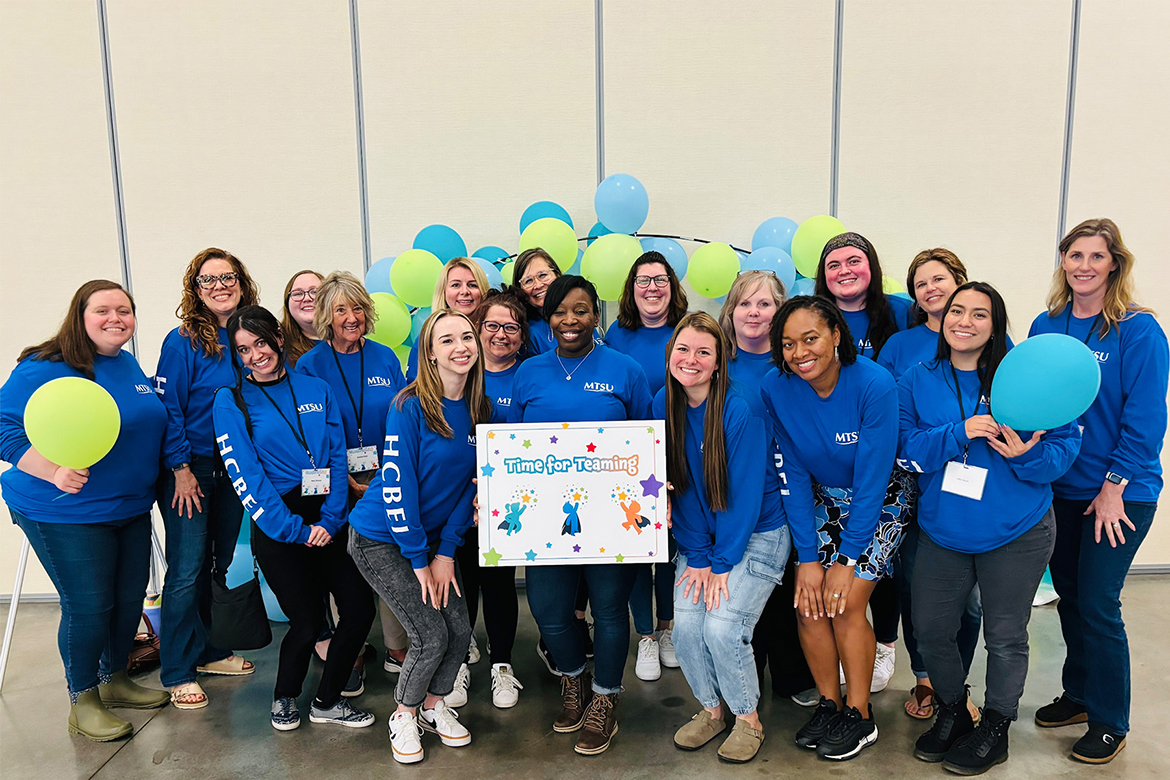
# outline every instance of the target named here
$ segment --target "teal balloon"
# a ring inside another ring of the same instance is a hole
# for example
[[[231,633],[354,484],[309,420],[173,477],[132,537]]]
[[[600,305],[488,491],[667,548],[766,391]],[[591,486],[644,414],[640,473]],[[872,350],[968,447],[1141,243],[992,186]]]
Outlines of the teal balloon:
[[[573,228],[574,224],[566,209],[553,201],[539,201],[527,207],[521,217],[518,230],[521,234],[529,225],[539,219],[549,217],[561,220]]]
[[[591,244],[599,237],[610,234],[614,232],[600,222],[596,222],[590,230],[587,239],[587,246]]]
[[[1100,369],[1095,354],[1078,339],[1062,334],[1043,334],[1029,338],[1009,351],[996,371],[991,390],[991,412],[995,420],[1018,431],[1052,430],[1072,422],[1089,409],[1096,398],[1100,384]]]
[[[263,600],[269,620],[275,622],[287,623],[289,621],[283,612],[271,588],[262,574],[261,576],[261,588]]]
[[[432,312],[431,307],[424,307],[416,310],[412,313],[412,326],[411,333],[409,337],[409,343],[413,345],[417,342],[423,325]]]
[[[809,278],[801,277],[796,279],[790,289],[790,297],[801,296],[811,296],[815,295],[815,280]]]
[[[753,252],[763,247],[774,247],[782,249],[786,254],[791,254],[793,236],[798,227],[798,223],[785,217],[774,217],[764,221],[753,234],[752,243]]]
[[[380,292],[393,294],[390,278],[390,268],[394,261],[395,256],[389,256],[380,259],[372,265],[365,275],[365,287],[370,294]]]
[[[470,259],[477,263],[484,272],[488,280],[489,286],[496,289],[502,289],[504,283],[503,278],[498,267],[490,260],[473,255]]]
[[[510,255],[508,251],[500,247],[492,245],[487,245],[476,250],[471,257],[481,258],[496,263],[502,264]]]
[[[431,252],[444,264],[453,258],[467,256],[467,250],[465,242],[455,230],[445,225],[435,224],[423,228],[415,237],[412,248],[425,250]]]
[[[578,249],[577,257],[570,269],[564,272],[567,275],[581,275],[581,264],[584,254],[584,250]]]
[[[252,564],[253,558],[249,542],[241,541],[236,544],[234,556],[226,574],[226,583],[228,588],[234,588],[245,583],[253,577],[253,569]],[[246,519],[242,526],[250,526]]]
[[[644,252],[657,251],[664,256],[675,272],[679,279],[683,279],[686,275],[688,266],[688,258],[685,250],[679,242],[673,239],[652,237],[639,239]]]
[[[784,250],[778,247],[770,246],[764,246],[754,250],[741,261],[741,271],[756,270],[774,273],[787,291],[791,291],[796,280],[797,274],[795,265],[790,255]]]

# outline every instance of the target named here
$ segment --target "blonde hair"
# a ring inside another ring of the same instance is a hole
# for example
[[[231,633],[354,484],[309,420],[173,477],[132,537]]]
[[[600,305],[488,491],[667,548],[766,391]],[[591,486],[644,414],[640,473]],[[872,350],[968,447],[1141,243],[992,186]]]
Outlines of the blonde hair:
[[[238,258],[222,249],[210,247],[197,254],[189,263],[183,277],[183,290],[180,303],[176,310],[176,315],[180,320],[180,335],[190,337],[193,347],[202,351],[205,356],[218,358],[225,350],[218,337],[219,327],[218,317],[209,310],[199,295],[199,288],[195,281],[204,263],[213,259],[220,259],[228,262],[238,277],[237,284],[240,290],[239,308],[259,304],[259,289],[243,264]]]
[[[437,280],[432,302],[432,311],[441,311],[449,308],[446,302],[446,289],[450,272],[454,267],[463,268],[471,272],[480,292],[481,299],[490,287],[487,277],[483,270],[475,261],[465,257],[456,257],[447,262]]]
[[[474,335],[477,331],[470,319],[462,313],[450,310],[434,311],[423,324],[418,341],[419,349],[417,378],[399,392],[395,399],[396,408],[401,409],[405,402],[412,397],[418,399],[428,428],[433,432],[447,438],[453,438],[454,434],[443,413],[443,383],[433,357],[433,337],[436,324],[445,317],[457,317],[463,320]],[[473,430],[477,424],[490,422],[493,406],[485,394],[483,350],[479,348],[477,336],[477,355],[466,381],[463,397],[469,411]]]
[[[1151,309],[1139,305],[1133,301],[1134,294],[1132,276],[1134,256],[1124,244],[1118,226],[1109,218],[1097,218],[1083,221],[1066,234],[1059,244],[1061,262],[1055,269],[1047,302],[1049,316],[1057,316],[1071,303],[1073,294],[1063,267],[1064,257],[1076,240],[1087,237],[1100,236],[1105,240],[1108,250],[1117,266],[1109,275],[1101,315],[1102,322],[1098,338],[1105,338],[1110,329],[1119,327],[1119,323],[1132,313],[1141,312],[1153,313]]]
[[[771,294],[777,310],[782,306],[787,298],[787,293],[775,273],[767,271],[751,270],[739,274],[731,286],[718,316],[718,324],[728,339],[727,360],[735,360],[737,356],[737,342],[734,327],[733,313],[735,309],[757,284],[762,284]]]
[[[299,323],[292,316],[289,302],[294,283],[299,276],[309,274],[316,276],[319,282],[323,281],[322,274],[310,269],[304,269],[293,274],[287,283],[284,292],[281,328],[285,340],[284,349],[286,360],[290,366],[295,366],[297,359],[315,346],[315,341],[305,334]],[[316,311],[316,299],[314,299],[314,314]]]
[[[364,335],[372,334],[377,320],[377,314],[374,302],[360,281],[351,273],[344,271],[336,271],[329,274],[320,285],[315,303],[313,325],[318,337],[325,341],[332,341],[334,337],[333,326],[333,309],[342,301],[361,308],[365,315],[365,324]]]

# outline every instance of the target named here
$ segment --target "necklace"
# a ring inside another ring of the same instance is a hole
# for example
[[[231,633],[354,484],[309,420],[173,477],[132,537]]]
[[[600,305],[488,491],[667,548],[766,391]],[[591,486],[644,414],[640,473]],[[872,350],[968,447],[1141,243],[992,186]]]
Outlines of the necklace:
[[[580,363],[571,372],[566,368],[559,354],[554,349],[554,352],[562,368],[566,373],[566,381],[571,381],[573,373],[580,369],[580,368],[588,358],[595,350],[591,348],[589,352],[582,358]]]

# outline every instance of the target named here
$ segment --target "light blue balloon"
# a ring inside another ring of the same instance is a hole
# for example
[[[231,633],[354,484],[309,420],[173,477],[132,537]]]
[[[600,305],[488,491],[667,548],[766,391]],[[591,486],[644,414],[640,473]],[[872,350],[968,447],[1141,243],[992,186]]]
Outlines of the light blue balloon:
[[[253,558],[250,543],[241,542],[236,545],[233,560],[226,574],[226,583],[228,588],[234,588],[247,582],[253,577]],[[242,526],[251,526],[246,517]]]
[[[673,239],[665,238],[644,238],[640,240],[643,252],[656,251],[662,254],[673,269],[680,280],[686,276],[688,265],[688,257],[685,250],[679,242]]]
[[[483,270],[488,279],[489,286],[498,289],[502,289],[504,284],[503,278],[499,270],[492,261],[484,258],[473,255],[470,259],[477,263]]]
[[[815,295],[815,280],[802,277],[795,280],[790,290],[790,297],[801,296],[811,296]]]
[[[579,248],[578,251],[577,256],[573,264],[568,270],[564,272],[567,275],[581,275],[581,262],[585,251]]]
[[[412,314],[412,327],[409,339],[411,344],[417,343],[423,325],[432,312],[431,307],[424,307],[415,310]]]
[[[590,230],[587,239],[587,246],[591,244],[599,237],[610,234],[614,232],[600,222],[596,222]]]
[[[648,195],[643,185],[635,178],[627,174],[612,174],[604,179],[597,187],[594,201],[595,211],[600,222],[615,233],[632,234],[642,227],[648,215],[649,207]]]
[[[782,249],[772,246],[762,246],[741,260],[741,271],[756,270],[774,273],[787,291],[791,291],[797,278],[796,267],[790,255]]]
[[[519,225],[521,235],[527,227],[538,219],[549,217],[561,220],[573,228],[574,224],[566,209],[553,201],[539,201],[527,207],[521,217]]]
[[[492,245],[488,245],[477,249],[471,257],[482,258],[494,263],[498,261],[501,265],[510,256],[506,249]]]
[[[781,249],[786,253],[790,255],[793,237],[799,223],[784,217],[774,217],[764,221],[756,230],[752,239],[752,247],[753,251],[763,247],[776,247]]]
[[[893,297],[897,297],[913,302],[913,299],[908,292],[896,292],[891,294]]]
[[[467,251],[465,242],[455,230],[445,225],[435,224],[423,228],[416,236],[413,243],[413,248],[426,250],[437,256],[444,264],[454,257],[466,257]]]
[[[1094,353],[1080,340],[1067,335],[1049,333],[1029,338],[1009,351],[996,371],[991,390],[991,412],[996,421],[1019,431],[1051,430],[1074,421],[1090,407],[1096,398],[1100,383],[1100,369]]]
[[[261,586],[262,596],[268,617],[270,621],[277,622],[288,623],[288,619],[282,611],[276,598],[265,578],[261,574]]]
[[[396,256],[389,256],[380,259],[372,265],[365,275],[365,287],[369,293],[393,293],[390,281],[390,268]]]

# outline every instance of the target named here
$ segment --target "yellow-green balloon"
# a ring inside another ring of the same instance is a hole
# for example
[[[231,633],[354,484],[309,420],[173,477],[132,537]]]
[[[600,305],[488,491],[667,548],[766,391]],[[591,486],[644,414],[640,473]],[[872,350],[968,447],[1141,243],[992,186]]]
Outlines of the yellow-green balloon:
[[[515,261],[509,261],[500,268],[501,275],[505,283],[509,285],[513,284],[513,274],[515,263]]]
[[[399,360],[404,374],[406,373],[411,347],[404,345],[400,345],[392,348]]]
[[[906,293],[907,291],[903,282],[892,276],[884,275],[882,281],[883,292],[888,295],[898,293]]]
[[[427,306],[431,304],[436,283],[443,270],[442,262],[430,251],[419,249],[411,249],[399,254],[390,267],[390,276],[391,286],[397,297],[410,306],[419,307]]]
[[[91,380],[79,377],[61,377],[39,387],[28,400],[24,413],[24,424],[26,435],[35,449],[52,463],[71,469],[83,469],[91,467],[108,454],[117,440],[120,429],[120,415],[116,402],[107,390]]]
[[[704,245],[695,250],[688,263],[686,279],[697,292],[707,298],[716,298],[726,295],[740,270],[740,260],[734,249],[725,243],[713,242]]]
[[[569,269],[575,261],[577,256],[578,242],[573,228],[561,220],[553,217],[546,217],[535,221],[524,230],[520,238],[519,249],[522,252],[528,249],[539,247],[548,253],[556,262],[562,271]]]
[[[791,255],[799,273],[806,278],[815,278],[821,255],[825,245],[830,239],[847,231],[844,225],[834,217],[826,215],[819,215],[807,219],[798,227],[793,236]]]
[[[370,337],[374,341],[389,347],[394,347],[402,344],[411,333],[412,319],[408,308],[397,296],[387,293],[372,293],[371,297],[375,304],[377,319],[374,330]]]
[[[605,301],[615,301],[620,298],[628,273],[634,262],[643,252],[641,245],[637,239],[628,235],[615,233],[602,236],[587,247],[581,261],[581,274],[596,286],[600,298]]]

